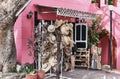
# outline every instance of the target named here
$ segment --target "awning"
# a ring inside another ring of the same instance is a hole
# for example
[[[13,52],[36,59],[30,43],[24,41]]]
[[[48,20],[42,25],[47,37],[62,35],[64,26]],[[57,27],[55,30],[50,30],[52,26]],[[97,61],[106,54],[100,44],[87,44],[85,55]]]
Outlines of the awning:
[[[34,5],[44,6],[49,7],[57,8],[57,14],[63,16],[67,16],[80,18],[95,19],[96,18],[95,14],[96,15],[94,12],[90,12],[89,10],[90,4],[90,0],[83,0],[85,1],[79,0],[37,0],[32,2],[34,2]]]
[[[85,18],[90,19],[95,19],[96,18],[96,14],[94,14],[86,12],[79,11],[70,9],[58,8],[57,11],[57,15],[65,16],[70,17],[83,18],[84,18],[87,19]]]

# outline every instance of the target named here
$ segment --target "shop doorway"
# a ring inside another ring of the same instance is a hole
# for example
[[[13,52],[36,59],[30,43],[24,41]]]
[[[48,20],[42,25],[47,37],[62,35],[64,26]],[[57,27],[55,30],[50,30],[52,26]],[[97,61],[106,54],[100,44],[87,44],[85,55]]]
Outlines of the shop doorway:
[[[110,55],[109,51],[110,49],[109,44],[110,38],[110,34],[106,34],[108,35],[103,35],[100,40],[101,44],[100,42],[102,50],[102,63],[101,61],[102,65],[109,65],[110,63]],[[112,50],[112,68],[115,69],[116,67],[117,57],[116,59],[117,55],[117,50],[116,52],[117,45],[116,41],[113,35],[112,40],[112,47],[113,45]]]
[[[74,40],[76,44],[78,49],[87,49],[87,44],[88,30],[87,23],[76,23],[74,29]]]

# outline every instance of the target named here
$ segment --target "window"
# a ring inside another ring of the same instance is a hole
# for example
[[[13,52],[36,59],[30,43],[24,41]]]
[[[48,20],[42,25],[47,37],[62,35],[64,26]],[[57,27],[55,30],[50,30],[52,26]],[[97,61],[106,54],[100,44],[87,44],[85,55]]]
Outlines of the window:
[[[117,6],[117,0],[105,0],[105,4],[110,5],[112,5]]]
[[[94,3],[97,3],[99,5],[97,5],[100,9],[100,0],[91,0],[93,4]]]
[[[87,24],[85,23],[81,23],[79,24],[75,24],[75,41],[78,48],[87,48],[87,41],[88,31]]]

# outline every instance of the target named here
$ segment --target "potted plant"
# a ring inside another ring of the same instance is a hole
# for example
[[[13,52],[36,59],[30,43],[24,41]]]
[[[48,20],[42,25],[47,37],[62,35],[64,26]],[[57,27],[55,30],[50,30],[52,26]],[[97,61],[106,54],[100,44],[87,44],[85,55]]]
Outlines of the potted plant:
[[[33,64],[27,64],[29,63],[25,64],[23,70],[26,74],[26,79],[37,79],[37,73],[35,73],[34,69]]]
[[[34,70],[34,66],[31,64],[26,64],[26,66],[24,68],[25,72],[29,74],[26,74],[26,78],[27,77],[26,79],[33,79],[33,78],[27,78],[29,77],[33,77],[34,76],[34,79],[40,79],[44,79],[45,75],[45,71],[41,69],[39,70],[38,71],[38,66],[35,65],[36,70]],[[37,56],[38,58],[39,54],[42,54],[40,52],[42,51],[41,46],[42,43],[40,42],[43,40],[38,41],[40,40],[36,40],[35,41],[34,43],[31,38],[30,37],[27,41],[28,50],[29,49],[33,49],[29,51],[28,55],[31,56],[32,56],[32,53],[34,50],[35,60],[36,63],[33,64],[38,64],[37,61]],[[37,36],[37,38],[35,39],[41,39],[41,37],[39,36],[43,36],[38,34],[41,34],[40,33],[36,34],[35,32],[36,35],[34,36]],[[40,64],[42,63],[41,61]],[[38,35],[39,35],[38,37],[37,34]],[[33,45],[34,44],[34,47]],[[41,57],[40,56],[40,58],[41,58]],[[37,77],[36,78],[36,76],[37,76]]]

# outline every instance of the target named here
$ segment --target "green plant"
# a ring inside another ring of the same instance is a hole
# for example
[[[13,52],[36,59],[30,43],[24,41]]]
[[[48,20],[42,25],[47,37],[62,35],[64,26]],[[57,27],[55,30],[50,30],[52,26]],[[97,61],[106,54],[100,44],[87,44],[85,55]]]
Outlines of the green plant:
[[[108,4],[111,5],[113,4],[113,0],[108,0]]]
[[[17,72],[16,67],[14,67],[10,69],[10,72]]]
[[[99,41],[99,33],[94,33],[94,31],[90,28],[88,32],[89,33],[88,36],[88,47],[89,49],[92,45],[96,45]]]
[[[100,40],[100,36],[101,38],[103,34],[107,34],[108,32],[108,31],[104,29],[103,31],[103,25],[101,23],[102,18],[100,16],[95,19],[97,20],[93,20],[91,26],[88,30],[88,47],[89,49],[92,45],[96,45]]]
[[[34,68],[33,64],[30,64],[28,63],[24,65],[23,70],[26,74],[34,74],[35,70],[34,72]]]
[[[90,1],[93,3],[94,3],[97,1],[95,0]]]

